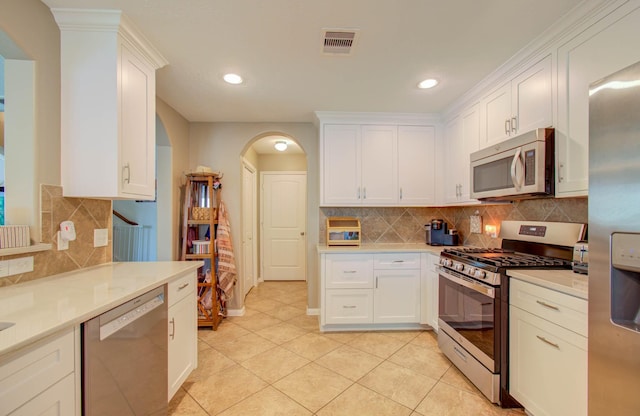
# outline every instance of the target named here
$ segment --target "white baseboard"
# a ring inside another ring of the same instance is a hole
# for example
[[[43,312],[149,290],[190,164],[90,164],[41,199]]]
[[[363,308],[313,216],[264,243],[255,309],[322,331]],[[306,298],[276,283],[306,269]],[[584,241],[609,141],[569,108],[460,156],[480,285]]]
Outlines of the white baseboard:
[[[244,316],[245,312],[246,311],[244,306],[240,309],[228,309],[227,312],[227,316]]]
[[[307,310],[306,314],[309,315],[320,315],[320,309],[318,308],[307,308]]]

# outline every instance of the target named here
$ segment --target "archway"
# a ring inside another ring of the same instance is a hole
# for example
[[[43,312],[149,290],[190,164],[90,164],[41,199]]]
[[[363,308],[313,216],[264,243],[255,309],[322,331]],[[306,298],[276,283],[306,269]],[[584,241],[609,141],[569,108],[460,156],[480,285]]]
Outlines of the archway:
[[[242,183],[242,243],[241,276],[243,276],[241,290],[243,298],[255,284],[264,280],[264,255],[263,228],[255,225],[261,223],[260,219],[263,215],[263,201],[260,196],[259,178],[264,177],[264,173],[271,174],[280,172],[308,172],[307,154],[295,138],[282,132],[273,131],[259,134],[249,141],[241,155]],[[278,151],[274,149],[275,142],[284,141],[289,145],[285,151]],[[306,250],[302,250],[303,262],[306,265]],[[306,194],[303,200],[306,212]],[[306,230],[306,214],[304,224]],[[258,276],[250,276],[258,272]],[[302,280],[307,276],[304,272]],[[302,268],[306,273],[306,266]],[[302,234],[300,238],[306,238]]]

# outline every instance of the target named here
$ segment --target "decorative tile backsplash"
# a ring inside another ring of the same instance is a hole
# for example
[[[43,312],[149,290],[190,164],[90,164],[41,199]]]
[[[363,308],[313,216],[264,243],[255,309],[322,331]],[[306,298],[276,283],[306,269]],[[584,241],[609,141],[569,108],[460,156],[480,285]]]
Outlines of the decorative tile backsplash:
[[[84,268],[110,262],[112,261],[112,200],[101,200],[63,197],[61,186],[41,185],[41,238],[43,243],[51,243],[53,246],[51,250],[29,254],[34,256],[34,271],[27,273],[0,278],[0,287]],[[57,251],[57,233],[60,223],[66,220],[70,220],[74,222],[76,233],[76,240],[69,242],[69,250]],[[109,229],[108,246],[93,248],[93,231],[97,228]],[[0,257],[3,260],[26,256],[26,254]]]
[[[561,199],[534,199],[494,205],[478,205],[459,207],[389,207],[367,208],[345,207],[320,209],[320,243],[326,243],[326,218],[336,216],[348,216],[360,218],[363,244],[372,243],[425,243],[424,225],[434,218],[444,219],[451,228],[457,228],[461,244],[485,247],[499,247],[502,241],[498,238],[494,239],[482,234],[470,234],[470,217],[477,212],[482,216],[483,224],[492,224],[499,227],[502,220],[520,220],[587,223],[588,219],[588,198],[565,198]]]

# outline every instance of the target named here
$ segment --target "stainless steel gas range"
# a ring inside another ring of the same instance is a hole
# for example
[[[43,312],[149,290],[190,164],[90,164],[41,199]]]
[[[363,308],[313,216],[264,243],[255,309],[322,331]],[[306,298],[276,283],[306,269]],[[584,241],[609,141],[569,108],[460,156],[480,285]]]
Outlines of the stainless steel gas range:
[[[460,247],[443,250],[440,257],[439,276],[439,324],[438,343],[443,352],[476,386],[488,399],[505,407],[516,407],[520,404],[508,394],[508,343],[509,279],[506,273],[511,268],[565,268],[570,269],[574,243],[586,237],[586,225],[573,223],[521,221],[503,221],[500,228],[501,248]]]

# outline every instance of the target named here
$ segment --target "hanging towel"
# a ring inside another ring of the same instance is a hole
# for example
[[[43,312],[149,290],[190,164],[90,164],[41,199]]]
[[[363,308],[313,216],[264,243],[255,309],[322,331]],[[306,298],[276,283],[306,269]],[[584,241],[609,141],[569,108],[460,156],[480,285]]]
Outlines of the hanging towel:
[[[223,301],[231,298],[233,287],[237,279],[237,274],[235,260],[231,238],[231,232],[227,209],[223,201],[219,203],[218,224],[216,234],[216,242],[218,254],[218,283],[224,297]]]

